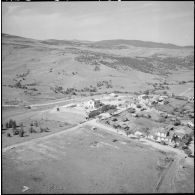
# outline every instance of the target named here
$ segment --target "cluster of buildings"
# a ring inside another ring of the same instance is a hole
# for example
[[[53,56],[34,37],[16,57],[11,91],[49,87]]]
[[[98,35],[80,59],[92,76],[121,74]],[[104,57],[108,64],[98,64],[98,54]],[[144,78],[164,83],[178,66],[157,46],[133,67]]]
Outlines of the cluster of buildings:
[[[155,104],[159,104],[162,105],[166,102],[164,101],[167,100],[168,96],[154,95],[148,95],[142,94],[144,95],[139,95],[138,98],[139,104],[144,105],[142,106],[148,105],[146,106],[151,106]]]
[[[81,107],[88,113],[92,111],[97,109],[103,105],[109,104],[112,105],[116,105],[118,110],[113,113],[105,112],[98,115],[99,118],[104,119],[108,118],[112,115],[118,114],[119,113],[129,108],[134,108],[136,113],[137,110],[138,112],[144,110],[152,111],[154,103],[155,104],[164,105],[167,100],[168,96],[160,95],[146,95],[144,94],[137,97],[132,96],[125,99],[125,97],[117,95],[113,93],[108,95],[107,95],[98,100],[92,99],[89,100],[80,104]],[[106,121],[108,125],[114,126],[113,127],[117,133],[130,137],[134,136],[138,138],[139,137],[144,137],[151,140],[169,145],[173,147],[178,147],[183,137],[186,133],[185,129],[183,132],[181,129],[185,127],[191,129],[195,126],[194,125],[190,120],[185,126],[182,126],[180,130],[178,127],[170,126],[159,128],[150,129],[148,134],[135,128],[135,130],[133,131],[129,131],[133,129],[134,129],[128,122],[129,121]],[[139,103],[140,107],[137,107]]]

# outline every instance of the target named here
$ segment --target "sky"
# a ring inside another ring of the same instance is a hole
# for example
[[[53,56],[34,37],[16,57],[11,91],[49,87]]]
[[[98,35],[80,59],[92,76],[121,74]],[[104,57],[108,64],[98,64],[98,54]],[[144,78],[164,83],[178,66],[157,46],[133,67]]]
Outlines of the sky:
[[[31,38],[42,40],[47,39],[54,39],[73,40],[71,39],[94,41],[114,39],[123,39],[136,40],[151,41],[165,43],[170,43],[178,45],[194,45],[194,1],[188,1],[128,1],[113,2],[111,1],[103,2],[99,1],[73,2],[66,1],[68,2],[2,2],[2,32],[9,34]]]

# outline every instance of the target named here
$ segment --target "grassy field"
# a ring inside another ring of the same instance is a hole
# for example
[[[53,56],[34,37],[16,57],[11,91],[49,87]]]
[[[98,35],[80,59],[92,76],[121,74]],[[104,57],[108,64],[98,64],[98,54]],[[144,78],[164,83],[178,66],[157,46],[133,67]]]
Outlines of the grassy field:
[[[20,193],[24,185],[30,188],[24,193],[135,193],[148,193],[155,192],[155,187],[161,174],[166,166],[165,159],[173,156],[159,151],[143,145],[134,141],[123,139],[110,134],[99,129],[93,133],[89,127],[84,127],[74,131],[61,135],[27,144],[8,151],[3,154],[3,193]],[[166,189],[167,192],[173,189]],[[174,169],[175,167],[170,168]]]

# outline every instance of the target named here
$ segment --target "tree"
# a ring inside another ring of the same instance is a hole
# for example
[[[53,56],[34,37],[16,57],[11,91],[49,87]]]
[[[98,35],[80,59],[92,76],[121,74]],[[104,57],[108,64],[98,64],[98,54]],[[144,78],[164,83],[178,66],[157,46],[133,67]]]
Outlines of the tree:
[[[12,124],[12,128],[16,129],[17,126],[16,121],[13,121]]]
[[[9,128],[12,128],[13,120],[11,118],[9,121]]]
[[[38,122],[36,121],[35,120],[34,124],[37,128],[38,126]]]
[[[34,128],[33,127],[32,125],[29,129],[29,133],[35,133],[36,132]]]
[[[6,125],[6,129],[10,128],[9,127],[9,123],[7,121]]]
[[[24,134],[23,123],[21,123],[20,126],[19,136],[22,137],[24,137]]]
[[[12,125],[13,136],[14,135],[18,135],[19,133],[20,132],[16,129],[16,125],[17,124],[13,123],[15,125]]]
[[[192,140],[192,138],[189,134],[185,134],[182,138],[182,142],[186,145],[188,146]]]

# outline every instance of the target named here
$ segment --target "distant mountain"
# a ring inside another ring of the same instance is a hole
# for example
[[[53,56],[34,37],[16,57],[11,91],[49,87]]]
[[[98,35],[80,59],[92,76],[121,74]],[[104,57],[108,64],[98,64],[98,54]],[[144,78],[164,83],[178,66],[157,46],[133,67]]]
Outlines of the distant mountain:
[[[192,46],[180,46],[168,43],[169,44],[163,43],[159,43],[148,41],[132,40],[117,39],[115,40],[106,40],[98,41],[92,44],[92,47],[110,47],[122,45],[127,45],[137,47],[154,48],[162,48],[173,49],[190,48],[195,48]]]
[[[148,48],[156,48],[175,49],[180,49],[185,48],[194,49],[194,46],[180,46],[168,43],[160,43],[148,41],[134,40],[117,39],[113,40],[105,40],[93,42],[93,41],[72,40],[62,40],[52,39],[49,39],[45,40],[36,40],[37,41],[39,41],[41,43],[51,45],[76,45],[74,46],[86,45],[93,48],[116,48],[127,48],[127,46],[141,47]],[[21,37],[19,36],[11,35],[3,33],[2,32],[2,37],[8,38],[28,40],[31,41],[36,41],[34,39]]]

